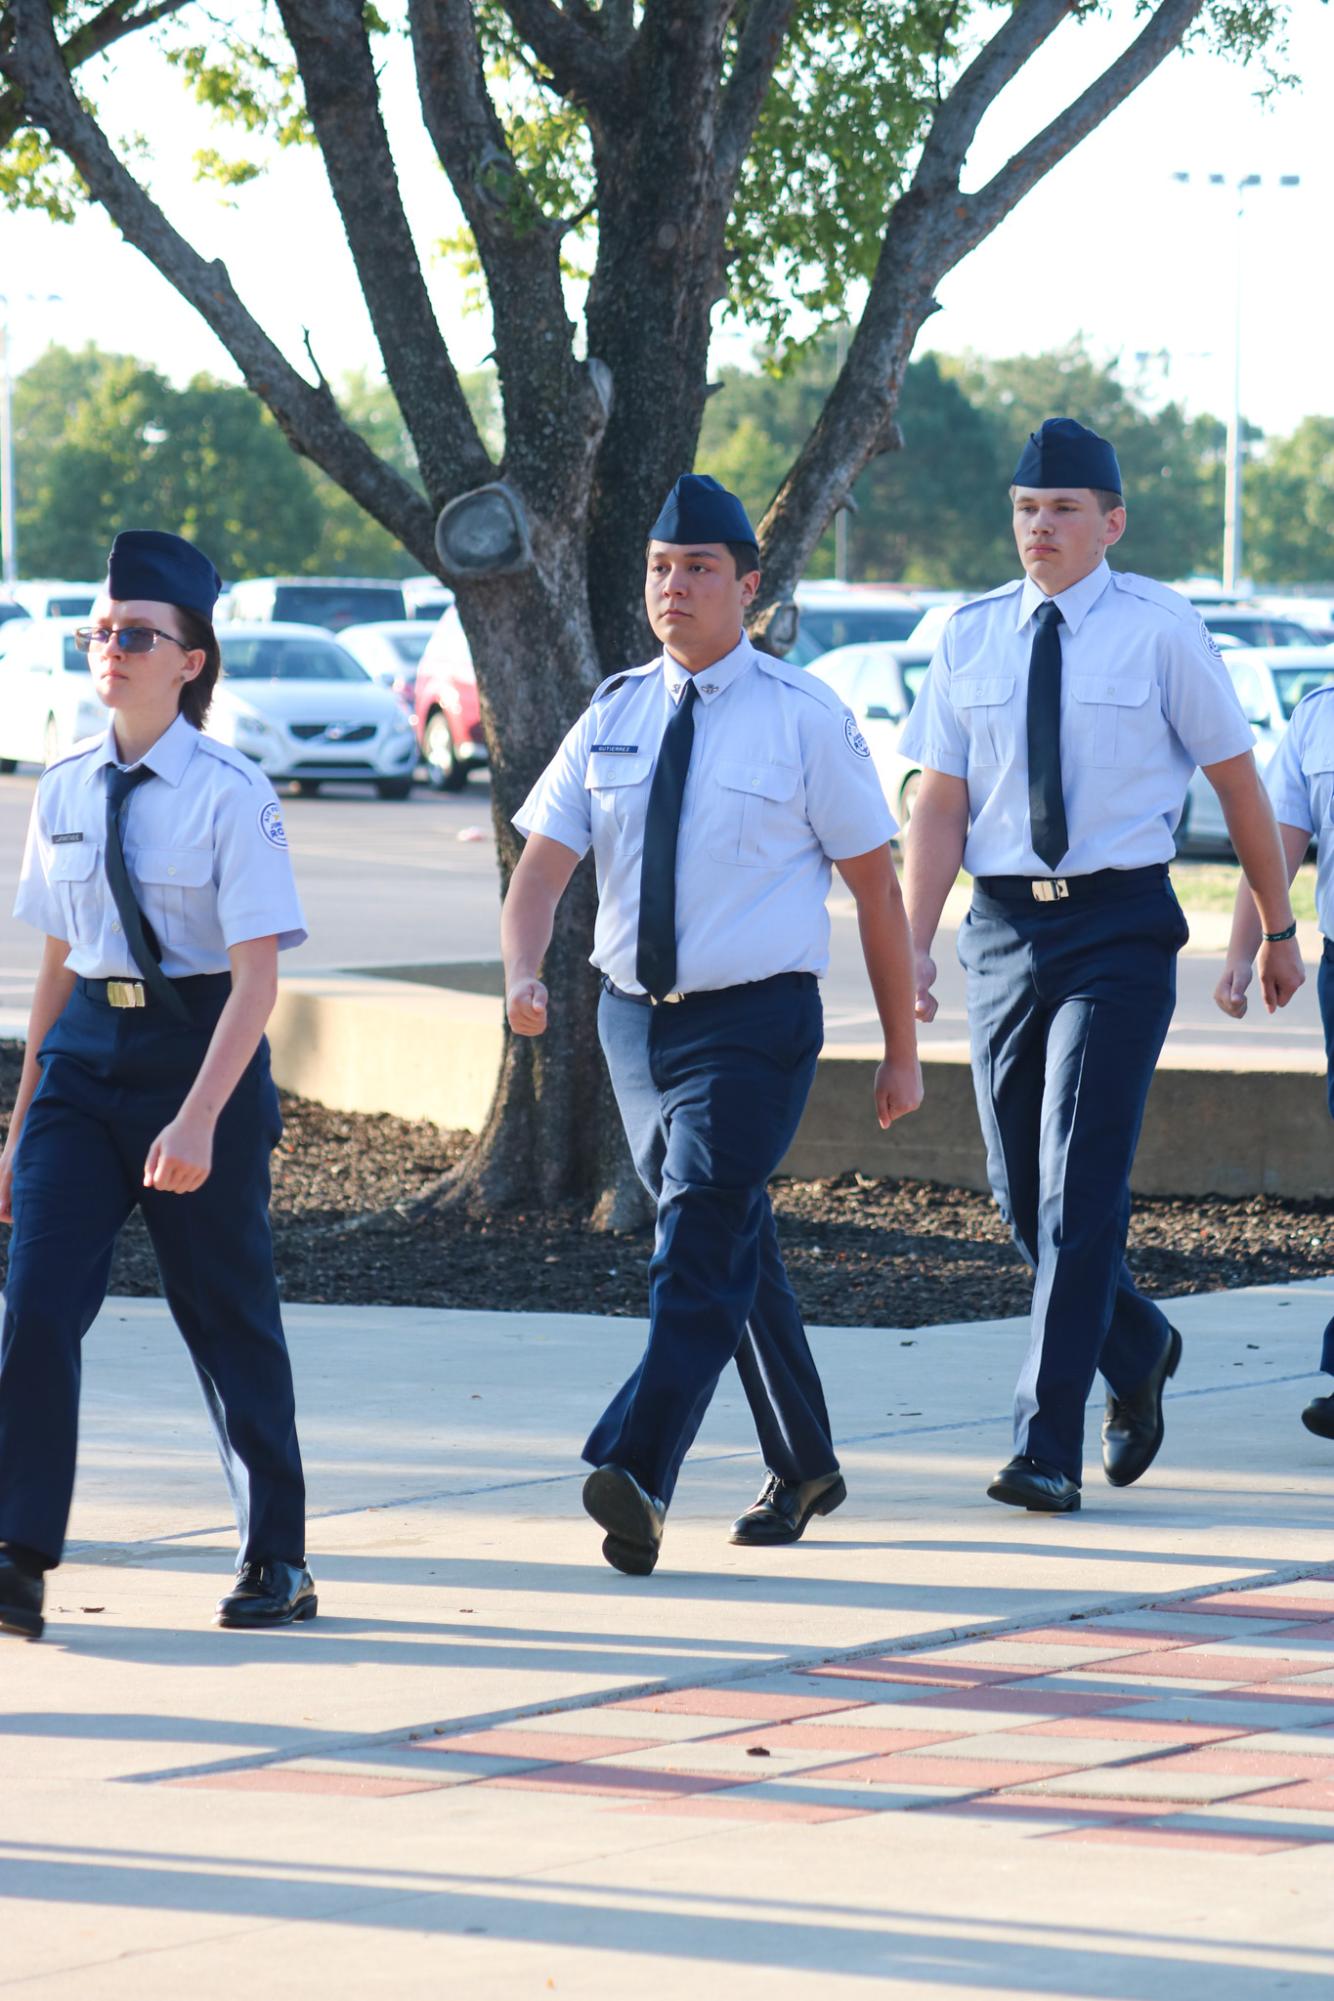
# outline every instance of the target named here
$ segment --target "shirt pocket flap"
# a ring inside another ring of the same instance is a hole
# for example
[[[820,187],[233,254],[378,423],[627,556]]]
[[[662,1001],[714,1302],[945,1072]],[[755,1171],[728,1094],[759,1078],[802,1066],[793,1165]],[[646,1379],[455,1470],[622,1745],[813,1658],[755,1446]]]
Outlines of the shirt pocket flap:
[[[949,696],[952,705],[958,708],[999,705],[1010,700],[1016,687],[1014,675],[989,676],[975,674],[955,675],[950,681]]]
[[[718,782],[727,789],[756,795],[771,801],[781,802],[791,798],[796,790],[799,776],[797,768],[785,765],[767,764],[756,761],[719,760],[715,768]]]
[[[1300,765],[1303,775],[1312,778],[1334,771],[1334,739],[1324,743],[1313,741],[1302,746],[1300,753]]]
[[[100,846],[95,842],[86,839],[76,842],[62,842],[52,847],[46,876],[50,882],[78,882],[87,880],[93,873],[100,855]]]
[[[590,754],[585,776],[585,788],[597,790],[640,783],[647,777],[652,766],[652,760],[649,756],[617,754],[603,752]]]
[[[1088,703],[1121,707],[1140,707],[1146,702],[1152,684],[1148,678],[1081,677],[1071,679],[1070,686],[1072,698]]]
[[[208,848],[179,848],[145,847],[137,850],[132,859],[135,873],[141,882],[159,885],[198,888],[210,881],[212,873],[212,854]]]

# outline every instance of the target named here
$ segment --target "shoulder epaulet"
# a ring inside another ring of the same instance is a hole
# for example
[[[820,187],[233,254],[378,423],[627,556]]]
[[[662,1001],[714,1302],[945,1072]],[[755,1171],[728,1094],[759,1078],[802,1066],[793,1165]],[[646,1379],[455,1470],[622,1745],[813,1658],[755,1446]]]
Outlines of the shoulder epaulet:
[[[642,666],[621,671],[608,677],[597,687],[591,698],[591,702],[595,702],[615,692],[628,681],[646,677],[656,671],[660,663],[656,660]]]
[[[1321,698],[1334,694],[1334,680],[1307,691],[1294,707],[1292,719],[1295,720],[1298,713],[1306,709]]]
[[[1013,579],[990,591],[968,599],[954,607],[947,622],[1001,599],[1017,594],[1023,587],[1024,579]]]
[[[232,746],[201,731],[198,738],[198,749],[237,772],[251,786],[257,783],[257,768],[251,760]]]
[[[85,738],[81,739],[47,765],[39,777],[39,782],[51,773],[66,764],[80,759],[99,749],[105,740],[105,730]]]
[[[755,658],[760,670],[788,686],[808,695],[829,710],[840,713],[845,705],[841,697],[825,682],[803,668],[771,654],[755,649]]]
[[[1112,570],[1112,587],[1145,602],[1151,603],[1188,622],[1204,622],[1202,612],[1184,594],[1170,586],[1138,574]]]

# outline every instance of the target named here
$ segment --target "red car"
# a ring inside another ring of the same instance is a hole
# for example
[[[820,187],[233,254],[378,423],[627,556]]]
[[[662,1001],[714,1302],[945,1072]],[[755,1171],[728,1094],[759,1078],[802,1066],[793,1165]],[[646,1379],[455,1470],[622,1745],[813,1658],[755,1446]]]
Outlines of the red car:
[[[488,754],[481,723],[477,688],[470,653],[456,607],[450,606],[439,620],[418,665],[414,709],[415,726],[430,785],[436,790],[460,791],[473,769],[487,767]]]

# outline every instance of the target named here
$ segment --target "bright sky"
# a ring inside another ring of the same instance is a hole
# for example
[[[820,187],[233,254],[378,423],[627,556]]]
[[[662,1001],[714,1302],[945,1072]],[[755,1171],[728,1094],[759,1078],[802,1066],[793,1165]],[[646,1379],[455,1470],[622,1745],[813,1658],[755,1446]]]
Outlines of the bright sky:
[[[1206,177],[1260,174],[1261,186],[1247,190],[1243,230],[1242,399],[1247,417],[1273,433],[1288,430],[1305,414],[1334,412],[1328,357],[1328,216],[1333,195],[1327,81],[1334,72],[1334,5],[1295,0],[1290,66],[1316,86],[1287,92],[1267,111],[1253,97],[1258,77],[1205,55],[1173,58],[1042,184],[938,290],[943,310],[927,327],[921,345],[1000,356],[1055,347],[1082,333],[1098,359],[1119,359],[1124,378],[1223,416],[1231,394],[1237,196]],[[242,296],[280,345],[304,368],[303,328],[328,376],[379,362],[317,154],[289,151],[230,208],[192,179],[192,151],[210,140],[175,76],[145,48],[118,55],[113,81],[86,79],[100,101],[151,138],[153,185],[169,216],[206,254],[223,257]],[[14,368],[21,369],[50,341],[76,346],[85,339],[150,360],[178,381],[201,369],[234,378],[231,361],[200,320],[96,210],[64,229],[32,216],[0,216],[0,291],[9,294]],[[1134,0],[1114,0],[1111,20],[1064,27],[986,118],[966,183],[974,186],[1114,57],[1133,31]],[[409,214],[424,254],[456,225],[456,212],[417,113],[410,63],[397,47],[384,68],[385,97]],[[460,367],[477,366],[491,345],[484,318],[464,315],[461,289],[444,259],[432,258],[429,271],[441,323]],[[715,360],[745,360],[753,336],[722,325]],[[1278,177],[1294,173],[1301,186],[1280,189]],[[219,150],[244,150],[229,134]]]

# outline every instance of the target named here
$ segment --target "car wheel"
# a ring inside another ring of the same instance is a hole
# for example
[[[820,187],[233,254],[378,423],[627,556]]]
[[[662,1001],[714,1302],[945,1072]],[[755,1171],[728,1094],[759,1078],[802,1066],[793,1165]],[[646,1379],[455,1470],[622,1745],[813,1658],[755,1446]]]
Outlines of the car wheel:
[[[305,798],[312,798],[319,795],[321,788],[321,781],[312,779],[296,779],[293,784],[297,796]]]
[[[13,773],[17,767],[17,760],[9,758],[0,757],[0,774],[9,775]]]
[[[921,772],[913,772],[906,777],[900,789],[898,801],[900,828],[900,834],[906,832],[910,822],[921,783]]]
[[[410,797],[412,786],[412,777],[377,780],[375,788],[377,795],[381,800],[405,800]]]
[[[451,733],[445,715],[438,709],[431,712],[424,728],[422,746],[430,785],[434,790],[452,792],[462,790],[468,780],[468,770],[456,757]]]
[[[1183,803],[1180,819],[1176,828],[1174,838],[1176,855],[1181,856],[1188,853],[1191,845],[1190,832],[1190,802],[1188,797]]]

